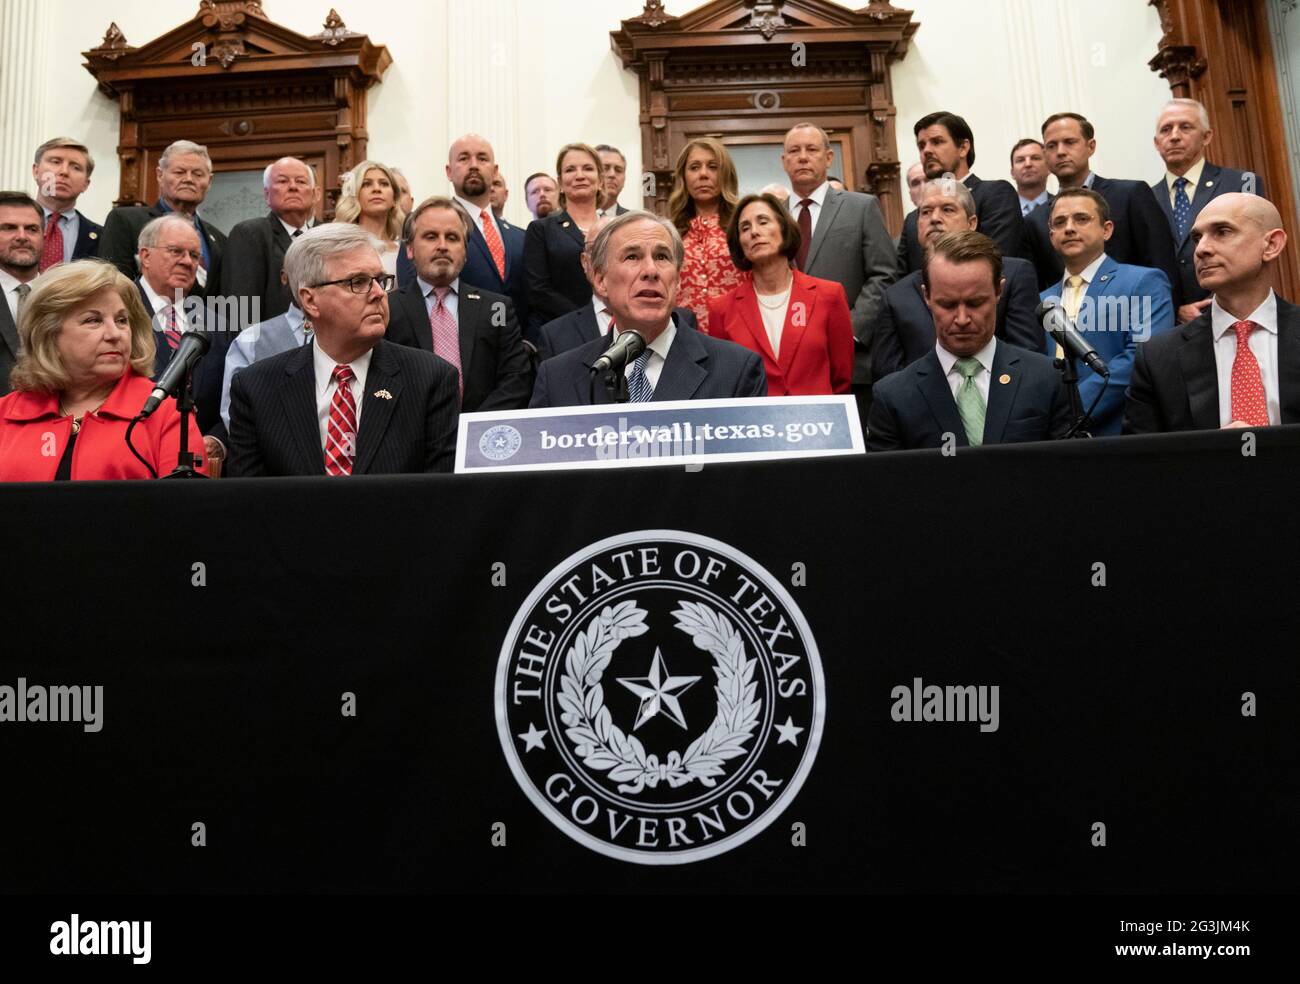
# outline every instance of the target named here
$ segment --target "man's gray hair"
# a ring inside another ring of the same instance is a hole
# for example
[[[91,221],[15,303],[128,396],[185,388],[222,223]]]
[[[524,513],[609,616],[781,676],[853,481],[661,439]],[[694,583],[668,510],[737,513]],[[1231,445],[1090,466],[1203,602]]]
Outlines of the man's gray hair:
[[[137,241],[137,253],[140,248],[152,248],[157,246],[163,232],[168,226],[174,225],[186,229],[198,238],[198,233],[191,221],[175,213],[170,213],[155,218],[150,221],[142,228]]]
[[[211,159],[207,147],[189,140],[177,140],[168,146],[163,152],[158,161],[158,168],[165,170],[174,155],[196,155],[202,157],[210,173],[213,169]]]
[[[1159,125],[1159,120],[1167,110],[1176,107],[1191,107],[1197,111],[1202,128],[1206,130],[1212,129],[1207,109],[1200,101],[1189,98],[1176,97],[1169,100],[1162,107],[1157,118],[1157,129]]]
[[[673,223],[666,218],[647,211],[631,210],[612,219],[597,235],[590,248],[589,255],[589,264],[594,271],[601,272],[605,270],[611,238],[622,228],[637,222],[649,221],[659,225],[668,232],[672,243],[673,255],[676,268],[680,271],[684,260],[684,247],[680,234]]]
[[[326,266],[332,256],[363,247],[369,247],[380,253],[384,245],[375,237],[356,224],[335,222],[319,225],[307,230],[291,244],[285,255],[283,267],[294,303],[298,303],[299,289],[321,283],[327,278]]]
[[[797,123],[786,131],[785,136],[788,137],[789,133],[797,129],[812,129],[818,132],[822,140],[824,149],[831,149],[831,141],[828,133],[820,126],[811,122],[805,121]]]
[[[924,183],[920,190],[920,203],[924,202],[926,197],[932,192],[957,199],[965,211],[968,217],[977,214],[975,201],[972,194],[966,185],[955,178],[942,177]]]
[[[285,157],[273,162],[264,169],[263,180],[264,190],[269,189],[271,181],[271,173],[272,169],[275,165],[283,162],[292,160],[300,164],[306,168],[308,172],[310,180],[310,187],[315,188],[316,180],[314,168],[297,158],[291,157]]]

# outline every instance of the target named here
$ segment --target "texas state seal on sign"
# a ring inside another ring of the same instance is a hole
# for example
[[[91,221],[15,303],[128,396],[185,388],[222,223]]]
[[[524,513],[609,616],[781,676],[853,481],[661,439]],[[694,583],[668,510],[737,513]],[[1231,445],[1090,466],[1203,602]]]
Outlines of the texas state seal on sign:
[[[732,850],[771,825],[796,796],[816,757],[825,715],[825,689],[817,646],[805,619],[784,586],[751,558],[720,541],[680,531],[648,530],[608,538],[567,558],[542,580],[517,613],[501,650],[495,692],[497,729],[509,765],[528,798],[562,831],[593,851],[638,864],[674,864],[698,861]]]

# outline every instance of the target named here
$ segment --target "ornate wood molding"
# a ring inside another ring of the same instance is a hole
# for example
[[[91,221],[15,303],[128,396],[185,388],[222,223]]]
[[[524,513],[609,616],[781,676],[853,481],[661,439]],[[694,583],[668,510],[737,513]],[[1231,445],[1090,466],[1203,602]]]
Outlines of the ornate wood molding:
[[[336,11],[331,9],[318,35],[305,37],[268,19],[260,0],[200,0],[193,18],[140,47],[129,45],[116,24],[111,24],[102,44],[83,53],[87,70],[97,79],[101,92],[117,101],[121,115],[119,146],[121,178],[117,204],[148,203],[157,198],[154,169],[160,151],[176,139],[190,139],[208,146],[217,170],[240,170],[262,166],[284,155],[299,156],[315,167],[325,193],[321,218],[333,213],[341,175],[366,156],[366,93],[393,61],[386,47],[348,29]]]
[[[766,135],[778,139],[790,125],[803,120],[816,122],[850,145],[853,171],[844,175],[849,187],[878,194],[892,230],[901,228],[902,214],[890,64],[904,57],[919,24],[912,21],[912,12],[878,0],[855,12],[828,0],[716,0],[679,17],[667,15],[660,0],[646,0],[643,11],[610,34],[611,44],[626,68],[639,75],[643,163],[655,180],[644,206],[663,212],[671,188],[673,164],[681,148],[694,136],[719,133],[724,141],[751,142]]]

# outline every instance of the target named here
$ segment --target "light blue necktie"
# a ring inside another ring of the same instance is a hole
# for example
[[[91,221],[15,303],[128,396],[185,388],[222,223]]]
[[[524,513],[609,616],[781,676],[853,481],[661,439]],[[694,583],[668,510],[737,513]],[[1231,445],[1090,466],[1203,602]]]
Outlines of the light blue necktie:
[[[1180,242],[1187,233],[1191,210],[1191,203],[1185,189],[1189,183],[1185,177],[1178,177],[1174,183],[1175,194],[1174,199],[1174,215]]]
[[[653,353],[647,348],[634,362],[628,375],[629,393],[629,403],[649,402],[653,395],[653,389],[645,373],[646,364]]]

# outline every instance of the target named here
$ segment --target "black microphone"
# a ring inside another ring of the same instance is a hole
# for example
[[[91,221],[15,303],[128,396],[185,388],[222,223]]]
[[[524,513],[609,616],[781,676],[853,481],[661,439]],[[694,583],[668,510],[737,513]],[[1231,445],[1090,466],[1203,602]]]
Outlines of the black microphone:
[[[1078,332],[1077,328],[1054,299],[1042,301],[1036,311],[1036,317],[1048,333],[1062,348],[1068,356],[1080,359],[1097,375],[1108,378],[1109,374],[1108,366],[1085,339]]]
[[[201,330],[190,329],[183,334],[178,346],[166,368],[156,383],[139,416],[143,419],[151,415],[168,396],[175,396],[190,372],[211,346],[211,340],[207,333]]]
[[[624,330],[603,355],[594,362],[590,368],[593,373],[605,371],[621,371],[630,360],[634,360],[644,352],[647,346],[643,336],[635,330]]]

